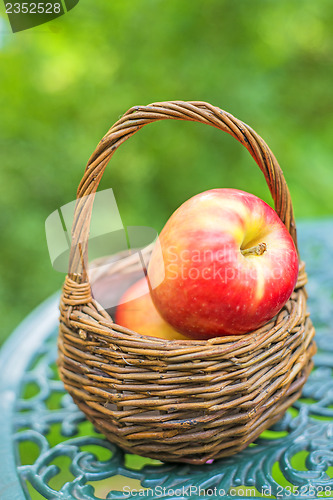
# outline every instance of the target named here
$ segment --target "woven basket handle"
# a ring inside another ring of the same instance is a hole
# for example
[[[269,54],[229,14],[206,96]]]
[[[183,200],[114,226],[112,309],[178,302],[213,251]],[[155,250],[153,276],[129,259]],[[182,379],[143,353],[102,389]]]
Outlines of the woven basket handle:
[[[89,160],[83,177],[77,191],[77,200],[72,231],[72,241],[69,265],[69,277],[78,283],[88,282],[86,269],[90,220],[94,196],[107,164],[118,147],[146,124],[165,119],[171,119],[193,121],[210,125],[230,134],[246,147],[264,174],[265,178],[273,199],[276,211],[290,233],[297,249],[296,228],[293,213],[291,198],[283,173],[274,155],[261,137],[247,125],[230,114],[210,104],[203,102],[195,102],[174,101],[156,103],[146,106],[135,106],[128,110],[111,128],[99,143],[95,151]]]

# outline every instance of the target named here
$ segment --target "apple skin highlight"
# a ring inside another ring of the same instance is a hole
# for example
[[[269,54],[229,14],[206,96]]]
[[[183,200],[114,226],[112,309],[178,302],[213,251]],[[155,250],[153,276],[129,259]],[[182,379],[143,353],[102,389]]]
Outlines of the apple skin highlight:
[[[205,339],[217,336],[245,334],[262,326],[280,311],[292,294],[298,277],[298,256],[291,236],[275,211],[261,199],[251,194],[235,189],[213,189],[194,196],[181,205],[169,219],[160,234],[159,243],[162,252],[153,249],[148,269],[148,276],[151,295],[154,303],[161,316],[177,331],[192,338]]]

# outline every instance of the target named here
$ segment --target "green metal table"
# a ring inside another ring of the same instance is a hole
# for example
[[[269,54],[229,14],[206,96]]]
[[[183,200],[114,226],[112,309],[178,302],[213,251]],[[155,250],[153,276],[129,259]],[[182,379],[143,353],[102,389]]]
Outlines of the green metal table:
[[[308,274],[309,309],[316,328],[317,352],[314,369],[304,388],[302,396],[276,425],[262,434],[258,440],[242,452],[232,457],[214,461],[203,466],[169,464],[128,454],[105,440],[83,416],[64,389],[55,366],[59,294],[46,301],[21,324],[0,352],[0,500],[17,500],[27,498],[66,499],[90,499],[157,498],[161,499],[256,498],[333,498],[333,330],[333,219],[299,222],[298,229],[301,257],[306,261]]]

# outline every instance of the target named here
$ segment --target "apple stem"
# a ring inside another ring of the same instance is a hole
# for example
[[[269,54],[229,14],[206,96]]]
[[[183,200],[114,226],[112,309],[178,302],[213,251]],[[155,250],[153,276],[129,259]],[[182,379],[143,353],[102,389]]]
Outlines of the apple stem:
[[[258,245],[250,248],[241,250],[242,255],[244,256],[251,255],[255,255],[259,256],[263,254],[267,249],[267,244],[265,243],[259,243]]]

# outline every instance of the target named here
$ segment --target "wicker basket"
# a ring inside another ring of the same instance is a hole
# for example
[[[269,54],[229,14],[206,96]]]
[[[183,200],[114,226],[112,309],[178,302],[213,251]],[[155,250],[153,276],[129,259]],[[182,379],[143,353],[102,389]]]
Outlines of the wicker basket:
[[[314,339],[314,329],[306,309],[306,276],[303,261],[300,265],[298,281],[292,296],[278,315],[263,327],[246,335],[213,338],[205,341],[168,341],[141,335],[115,324],[110,316],[92,296],[87,267],[87,243],[93,197],[87,195],[95,193],[105,168],[113,154],[120,145],[146,124],[163,119],[172,119],[194,121],[213,126],[230,134],[246,147],[264,174],[275,204],[276,211],[288,229],[297,247],[296,232],[290,195],[282,172],[274,156],[266,144],[251,128],[228,113],[207,103],[175,101],[132,107],[104,136],[88,163],[77,193],[77,200],[72,233],[72,243],[69,270],[63,289],[60,306],[59,356],[58,363],[61,377],[66,388],[82,411],[107,438],[129,452],[165,461],[174,461],[200,464],[212,459],[230,455],[243,449],[258,437],[261,432],[276,422],[299,396],[312,367],[311,359],[316,350]],[[131,280],[141,265],[134,254],[133,259],[125,265],[121,260],[108,277],[117,294],[119,280]]]

